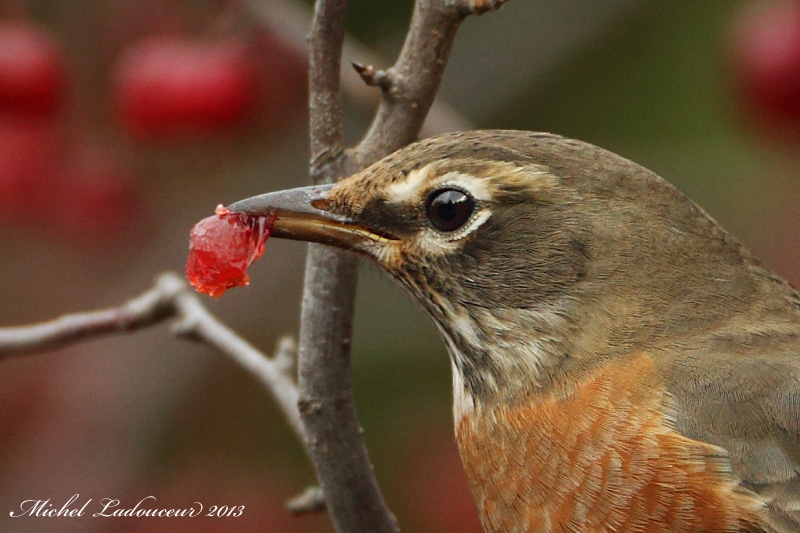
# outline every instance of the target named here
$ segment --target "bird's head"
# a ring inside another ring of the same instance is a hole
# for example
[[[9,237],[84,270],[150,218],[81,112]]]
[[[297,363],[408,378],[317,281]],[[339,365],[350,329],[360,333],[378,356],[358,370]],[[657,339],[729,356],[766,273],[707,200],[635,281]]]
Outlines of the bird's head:
[[[229,206],[232,211],[277,215],[272,236],[329,244],[370,257],[402,284],[424,307],[445,339],[453,360],[457,392],[473,403],[507,399],[530,393],[568,370],[584,368],[598,357],[612,357],[632,350],[644,339],[667,342],[679,332],[705,327],[728,311],[722,301],[713,300],[716,290],[746,298],[751,287],[741,279],[741,248],[698,208],[666,182],[636,164],[588,144],[546,134],[505,131],[481,131],[440,136],[410,145],[336,185],[307,187],[257,196]],[[700,305],[705,309],[704,318],[687,320],[687,314]]]

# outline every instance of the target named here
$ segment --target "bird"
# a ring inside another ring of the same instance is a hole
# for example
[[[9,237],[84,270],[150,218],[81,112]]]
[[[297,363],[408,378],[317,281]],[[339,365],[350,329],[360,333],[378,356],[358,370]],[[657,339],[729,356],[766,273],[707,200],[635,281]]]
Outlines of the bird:
[[[276,216],[272,236],[328,244],[373,260],[419,302],[445,342],[453,368],[453,414],[458,449],[482,525],[487,532],[800,532],[800,293],[765,266],[703,210],[670,183],[636,163],[591,144],[546,133],[498,130],[452,133],[417,141],[338,183],[263,194],[233,204],[230,211]]]

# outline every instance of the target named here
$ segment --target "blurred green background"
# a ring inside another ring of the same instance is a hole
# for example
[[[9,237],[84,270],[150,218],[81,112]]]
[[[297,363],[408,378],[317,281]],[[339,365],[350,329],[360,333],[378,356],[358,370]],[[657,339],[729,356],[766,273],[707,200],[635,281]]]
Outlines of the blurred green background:
[[[105,153],[133,184],[122,193],[122,204],[135,203],[134,211],[114,209],[97,218],[91,208],[50,220],[21,201],[24,214],[4,217],[0,224],[0,326],[45,320],[63,313],[115,305],[146,289],[161,270],[183,270],[189,228],[216,206],[254,194],[308,183],[305,96],[295,78],[304,60],[272,42],[246,3],[178,0],[51,2],[0,2],[0,22],[20,19],[51,34],[63,53],[67,82],[59,109],[51,118],[68,152]],[[314,481],[311,468],[266,393],[237,366],[209,349],[173,339],[165,325],[129,336],[99,340],[37,356],[2,361],[0,375],[0,531],[331,531],[326,515],[292,518],[281,503]],[[510,0],[501,11],[465,21],[439,95],[478,127],[551,131],[597,144],[643,164],[677,185],[786,279],[800,284],[800,141],[760,122],[737,83],[731,53],[735,22],[753,1]],[[450,367],[444,347],[417,307],[374,266],[364,264],[359,288],[353,353],[358,409],[380,484],[404,531],[480,531],[456,453],[452,432]],[[246,121],[211,135],[143,139],[132,134],[120,116],[114,77],[121,56],[143,38],[154,35],[202,40],[225,39],[247,42],[249,61],[283,64],[285,70],[258,74],[257,105]],[[220,318],[265,351],[270,351],[280,335],[297,331],[304,245],[270,240],[264,257],[251,269],[252,285],[205,302]],[[23,500],[49,498],[59,506],[77,492],[81,501],[116,497],[127,507],[152,494],[160,507],[246,505],[244,516],[236,519],[9,518]],[[387,67],[402,41],[412,2],[393,0],[350,0],[348,26],[352,35],[384,58]],[[372,110],[361,98],[347,97],[347,137],[354,143],[363,131]],[[36,208],[52,213],[69,198],[57,195]],[[278,0],[252,2],[270,10]],[[131,222],[116,228],[115,213]],[[98,233],[96,224],[117,229]]]

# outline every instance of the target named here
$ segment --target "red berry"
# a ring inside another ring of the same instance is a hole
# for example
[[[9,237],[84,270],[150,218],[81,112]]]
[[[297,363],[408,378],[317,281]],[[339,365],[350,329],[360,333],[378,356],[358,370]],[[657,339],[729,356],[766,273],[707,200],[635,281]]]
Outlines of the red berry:
[[[38,217],[42,209],[47,203],[48,196],[58,180],[58,176],[64,157],[64,143],[49,120],[16,116],[0,118],[0,214],[13,219],[25,218],[29,219]]]
[[[32,114],[50,114],[56,110],[63,94],[65,85],[64,63],[61,51],[52,37],[43,31],[24,23],[0,23],[0,110]]]
[[[734,36],[734,66],[737,79],[749,105],[759,114],[800,127],[800,2],[794,1],[773,0],[767,3],[757,3],[740,15]]]
[[[177,135],[204,135],[236,126],[253,111],[257,95],[256,86],[248,58],[240,44],[233,42],[215,43],[163,38],[150,38],[129,48],[120,59],[115,72],[116,101],[123,121],[132,134],[140,138],[167,137]]]
[[[41,208],[40,219],[48,233],[59,235],[73,244],[95,246],[119,242],[122,235],[133,235],[133,230],[142,231],[144,204],[138,182],[122,160],[103,150],[95,148],[78,154],[59,172],[56,182],[52,185],[46,206]]]
[[[269,236],[274,219],[266,217],[251,217],[238,213],[229,213],[227,209],[218,207],[215,215],[202,220],[193,227],[190,234],[190,251],[186,267],[186,275],[192,285],[199,291],[218,298],[229,288],[249,285],[249,277],[245,270],[263,254],[265,243]]]

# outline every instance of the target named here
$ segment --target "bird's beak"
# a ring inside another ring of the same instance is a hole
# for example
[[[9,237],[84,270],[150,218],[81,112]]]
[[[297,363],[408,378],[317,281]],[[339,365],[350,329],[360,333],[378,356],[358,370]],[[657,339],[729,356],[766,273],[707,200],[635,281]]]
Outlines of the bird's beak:
[[[333,213],[329,209],[328,194],[334,185],[304,187],[269,193],[245,199],[227,206],[231,212],[243,213],[252,216],[276,216],[271,234],[274,237],[320,243],[347,249],[359,248],[359,245],[370,242],[390,242],[393,238],[376,233],[355,223],[346,217]]]

